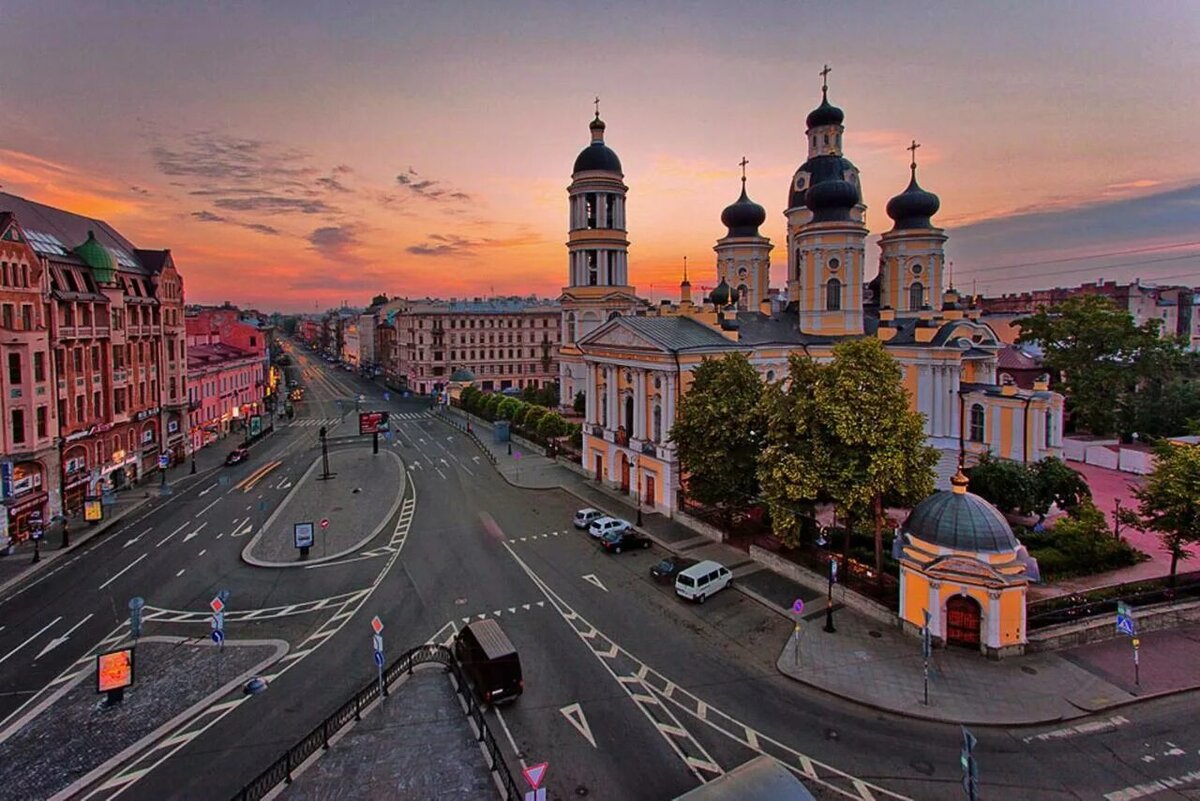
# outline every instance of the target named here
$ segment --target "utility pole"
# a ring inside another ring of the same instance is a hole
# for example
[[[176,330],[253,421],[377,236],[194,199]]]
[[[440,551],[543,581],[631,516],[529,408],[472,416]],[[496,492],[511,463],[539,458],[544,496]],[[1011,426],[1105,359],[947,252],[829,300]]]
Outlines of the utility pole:
[[[322,458],[322,473],[319,480],[329,480],[337,475],[329,470],[329,464],[327,442],[327,429],[323,425],[319,430],[319,435],[321,444]]]
[[[824,631],[828,633],[835,633],[836,631],[834,624],[832,607],[833,601],[832,591],[837,579],[837,560],[836,556],[831,556],[829,563],[826,617]]]

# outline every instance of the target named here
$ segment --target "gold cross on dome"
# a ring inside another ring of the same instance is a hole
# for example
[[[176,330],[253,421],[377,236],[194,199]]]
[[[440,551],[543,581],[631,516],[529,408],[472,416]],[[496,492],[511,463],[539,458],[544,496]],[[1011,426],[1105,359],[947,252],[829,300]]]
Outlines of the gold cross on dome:
[[[599,117],[599,105],[600,99],[597,95],[594,100],[595,110],[595,115],[598,120]]]
[[[742,182],[744,183],[746,179],[746,166],[749,162],[744,155],[742,159],[739,163],[742,169]]]
[[[915,156],[916,151],[921,145],[917,143],[914,139],[909,147],[905,149],[910,150],[911,156],[911,166],[914,170],[916,165]]]
[[[828,74],[832,71],[830,67],[826,64],[823,69],[819,74],[823,77],[823,85],[822,87],[823,93],[827,91],[828,86],[827,79]]]

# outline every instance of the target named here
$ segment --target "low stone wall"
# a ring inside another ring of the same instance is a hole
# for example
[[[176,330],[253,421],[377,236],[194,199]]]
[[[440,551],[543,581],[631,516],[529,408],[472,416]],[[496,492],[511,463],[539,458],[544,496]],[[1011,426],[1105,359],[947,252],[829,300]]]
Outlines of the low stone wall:
[[[750,557],[771,570],[819,592],[825,593],[827,589],[827,579],[813,571],[775,554],[768,550],[752,544],[749,550]],[[846,588],[843,584],[839,590],[835,590],[835,601],[839,601],[844,605],[885,625],[899,626],[900,619],[895,613],[878,603]]]
[[[720,543],[725,541],[725,534],[719,529],[698,519],[677,510],[671,517],[676,521],[699,534],[708,538],[715,542]]]
[[[1123,636],[1116,632],[1115,615],[1108,614],[1079,621],[1051,626],[1033,633],[1029,637],[1027,651],[1047,651],[1073,647]],[[1166,603],[1142,607],[1135,610],[1137,630],[1141,633],[1169,628],[1188,623],[1200,622],[1200,600],[1181,603]]]

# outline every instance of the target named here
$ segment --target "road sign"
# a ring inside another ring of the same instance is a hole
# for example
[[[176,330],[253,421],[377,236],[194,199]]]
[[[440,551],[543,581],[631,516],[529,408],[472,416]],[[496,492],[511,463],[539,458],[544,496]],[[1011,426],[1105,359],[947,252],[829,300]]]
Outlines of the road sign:
[[[375,634],[372,641],[373,645],[373,650],[378,651],[383,651],[384,645],[382,635],[379,634]]]
[[[802,614],[804,609],[804,603],[802,599],[796,599],[793,604],[791,610],[794,613],[798,615]]]
[[[374,616],[371,621],[372,628],[377,635],[381,633],[384,627],[383,623],[379,616]]]
[[[385,401],[390,401],[390,393],[385,391],[383,394],[383,397]]]
[[[215,613],[211,619],[211,625],[214,630],[223,630],[224,626],[224,617],[223,613]]]
[[[168,466],[169,458],[167,454],[160,454],[158,458],[158,467],[164,469]]]
[[[374,653],[374,661],[377,666],[381,668],[384,662],[384,656],[382,651],[376,650]]]
[[[837,583],[838,571],[838,563],[836,558],[830,559],[830,575],[832,583]]]
[[[213,642],[219,645],[223,644],[224,637],[224,633],[222,629],[214,629],[211,634],[211,638]]]
[[[546,788],[543,787],[536,790],[529,790],[524,795],[524,801],[546,801]]]
[[[321,519],[319,524],[322,529],[326,529],[330,526],[330,521],[326,518]]]
[[[210,601],[210,607],[214,613],[219,613],[223,611],[225,607],[225,602],[219,595]]]
[[[522,774],[533,790],[537,790],[543,781],[548,768],[548,762],[545,762],[529,766],[523,769]]]
[[[1133,618],[1118,616],[1116,624],[1116,628],[1117,632],[1129,636],[1134,636],[1136,632],[1136,627]]]
[[[303,548],[312,547],[314,540],[314,528],[311,522],[294,523],[294,540],[296,548]]]

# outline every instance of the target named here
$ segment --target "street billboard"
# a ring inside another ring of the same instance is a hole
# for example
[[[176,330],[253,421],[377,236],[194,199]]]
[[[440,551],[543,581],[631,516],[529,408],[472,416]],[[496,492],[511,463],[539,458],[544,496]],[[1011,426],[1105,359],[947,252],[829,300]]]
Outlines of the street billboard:
[[[312,546],[314,542],[314,526],[312,522],[294,523],[294,540],[296,548],[307,548]]]
[[[359,415],[359,431],[360,435],[381,433],[389,430],[389,413],[386,411],[374,411],[372,412],[361,412]]]
[[[258,437],[262,432],[262,417],[259,415],[254,415],[250,417],[249,424],[249,429],[250,437]]]
[[[93,498],[84,500],[84,519],[88,522],[96,522],[102,520],[103,516],[101,501],[97,498]]]
[[[134,668],[133,647],[97,654],[97,692],[105,693],[126,688],[132,685],[134,680]]]

